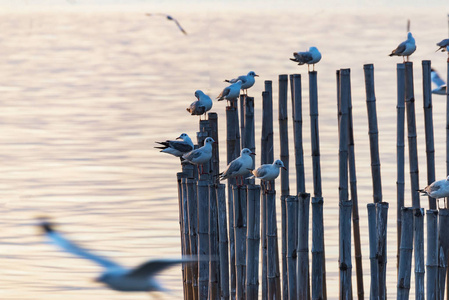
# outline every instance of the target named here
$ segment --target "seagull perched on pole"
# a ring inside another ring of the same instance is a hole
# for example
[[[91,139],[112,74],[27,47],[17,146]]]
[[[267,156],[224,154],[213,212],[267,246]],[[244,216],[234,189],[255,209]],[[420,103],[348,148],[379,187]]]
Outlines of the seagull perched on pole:
[[[160,152],[168,153],[177,157],[181,157],[184,154],[193,150],[194,149],[194,145],[191,139],[186,133],[182,133],[179,137],[176,138],[176,140],[167,140],[164,142],[155,142],[163,146],[154,147],[161,150]]]
[[[322,56],[318,49],[315,47],[311,47],[310,46],[309,51],[303,52],[294,52],[293,54],[294,58],[290,58],[290,60],[297,62],[298,62],[298,65],[308,64],[308,71],[310,71],[309,68],[310,65],[313,65],[313,71],[315,71],[314,68],[315,64],[319,62],[321,60]]]
[[[254,175],[247,178],[248,179],[258,178],[262,180],[270,182],[269,183],[270,189],[271,191],[271,181],[275,179],[279,176],[280,168],[287,170],[282,160],[277,160],[270,164],[264,164],[262,165],[258,168],[254,170],[249,170]]]
[[[433,68],[431,70],[431,78],[432,82],[437,86],[434,90],[433,88],[432,92],[433,94],[444,95],[446,95],[446,92],[447,86],[445,82]]]
[[[188,257],[177,259],[160,259],[150,260],[132,269],[128,269],[106,258],[93,253],[79,246],[67,239],[55,229],[52,223],[45,219],[42,219],[39,225],[43,232],[50,241],[61,249],[79,257],[90,260],[101,266],[104,270],[96,280],[104,284],[114,290],[126,292],[134,292],[169,291],[160,284],[156,279],[156,275],[162,271],[172,266],[186,262],[191,262],[198,261],[198,258]]]
[[[256,155],[249,148],[242,149],[239,157],[230,162],[225,171],[221,172],[219,175],[221,180],[232,178],[240,176],[241,178],[241,186],[243,186],[243,175],[247,174],[252,166],[253,160],[250,155]]]
[[[225,100],[223,99],[231,100],[235,100],[239,97],[241,88],[243,83],[242,80],[237,80],[236,82],[225,88],[223,90],[217,98],[218,101]]]
[[[421,196],[425,196],[425,195],[429,196],[438,200],[441,198],[449,197],[449,175],[447,178],[442,180],[436,181],[427,186],[423,189],[418,190],[418,192],[422,193]],[[446,209],[446,204],[444,206]]]
[[[178,21],[174,18],[172,16],[161,13],[146,13],[147,17],[148,16],[158,15],[166,17],[167,19],[175,22],[177,26],[180,30],[182,32],[186,35],[187,35],[187,33],[182,27]]]
[[[208,162],[212,157],[212,144],[216,143],[213,138],[209,137],[207,137],[204,141],[204,145],[201,147],[197,149],[191,151],[183,155],[182,158],[183,158],[193,164],[197,165],[199,172],[199,166],[201,166],[201,173],[199,174],[207,174],[209,173],[204,173],[203,166],[203,164]]]
[[[241,80],[242,81],[241,90],[244,90],[246,95],[247,93],[247,89],[253,86],[255,82],[255,77],[256,77],[260,76],[258,75],[253,71],[251,71],[246,75],[242,75],[230,80],[225,80],[223,81],[231,83],[235,83],[239,80]]]
[[[416,48],[416,44],[411,32],[408,32],[407,36],[407,40],[399,44],[396,49],[395,49],[388,55],[391,56],[402,56],[403,58],[403,62],[405,62],[405,57],[407,57],[407,61],[409,61],[409,56],[415,52]]]
[[[200,117],[212,108],[213,103],[210,97],[200,90],[196,90],[198,91],[195,91],[195,96],[198,100],[194,102],[186,109],[191,115],[200,115]]]

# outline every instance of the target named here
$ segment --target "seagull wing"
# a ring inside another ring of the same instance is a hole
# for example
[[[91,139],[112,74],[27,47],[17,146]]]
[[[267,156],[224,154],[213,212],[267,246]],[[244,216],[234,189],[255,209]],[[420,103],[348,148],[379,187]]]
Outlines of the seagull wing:
[[[236,159],[229,164],[227,169],[223,172],[222,179],[224,179],[235,174],[235,173],[239,171],[242,166],[242,163],[238,160]]]
[[[432,69],[431,72],[431,78],[432,82],[438,86],[439,87],[444,86],[447,84],[444,81],[435,70]]]
[[[187,109],[188,112],[192,114],[190,115],[200,115],[204,114],[205,110],[205,106],[200,103],[202,102],[198,101],[194,101]]]
[[[200,149],[201,148],[197,149],[191,151],[187,153],[182,156],[183,158],[189,161],[191,161],[196,158],[200,157],[202,153],[203,152],[199,151]]]
[[[406,41],[405,41],[398,45],[399,46],[395,49],[394,49],[390,55],[390,56],[395,55],[399,55],[405,51],[406,47]]]
[[[182,259],[163,259],[151,260],[140,265],[135,268],[128,273],[128,276],[135,277],[144,278],[153,276],[162,271],[172,266],[179,264],[183,262],[192,262],[196,260],[190,259],[184,258]]]
[[[185,31],[177,20],[173,18],[172,20],[176,23],[177,27],[186,35],[187,35],[187,32]]]
[[[46,235],[54,244],[62,249],[75,255],[92,261],[100,265],[106,269],[123,269],[123,267],[110,260],[100,256],[93,254],[87,250],[83,248],[78,246],[74,243],[65,238],[63,235],[53,229],[51,225],[47,222],[45,222],[40,225],[44,231]]]
[[[188,152],[193,150],[192,146],[188,143],[184,141],[169,141],[170,147],[184,153]]]
[[[257,169],[253,171],[253,173],[256,177],[260,178],[263,177],[268,174],[269,168],[271,166],[262,166]]]
[[[217,98],[218,99],[220,100],[225,98],[230,92],[230,87],[227,87],[223,89],[223,90]]]

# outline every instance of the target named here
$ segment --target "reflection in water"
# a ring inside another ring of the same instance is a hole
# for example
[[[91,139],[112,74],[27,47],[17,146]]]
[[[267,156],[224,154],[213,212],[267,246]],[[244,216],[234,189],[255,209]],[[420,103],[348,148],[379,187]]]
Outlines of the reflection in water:
[[[0,25],[3,64],[1,68],[0,153],[2,164],[0,175],[1,250],[0,263],[3,270],[1,299],[145,299],[148,295],[128,295],[107,290],[91,281],[99,271],[97,266],[56,250],[45,243],[34,226],[35,216],[46,215],[78,235],[68,235],[127,266],[136,265],[151,257],[180,257],[180,246],[176,182],[179,160],[154,149],[155,142],[186,132],[193,137],[198,127],[198,118],[190,116],[184,108],[192,102],[193,91],[200,89],[209,95],[218,95],[225,85],[223,79],[254,70],[260,77],[248,93],[256,99],[256,141],[261,134],[261,95],[264,80],[272,80],[276,100],[278,74],[302,73],[303,88],[308,86],[307,72],[289,61],[291,53],[315,45],[324,56],[316,68],[318,73],[320,126],[328,284],[330,299],[337,299],[338,289],[338,172],[337,157],[338,153],[335,69],[350,67],[352,74],[352,93],[363,253],[365,274],[369,274],[366,204],[372,201],[372,196],[363,72],[363,63],[374,63],[383,182],[383,198],[390,203],[388,235],[388,292],[390,297],[395,296],[396,264],[395,146],[396,102],[395,64],[402,60],[386,56],[405,33],[405,21],[392,12],[371,12],[363,15],[351,12],[321,12],[308,15],[286,12],[220,12],[211,17],[182,12],[176,14],[189,29],[189,35],[183,35],[171,24],[151,20],[140,12],[121,12],[80,11],[52,13],[2,13]],[[444,70],[446,57],[434,52],[435,42],[446,36],[446,15],[424,10],[409,13],[418,47],[412,58],[415,63],[415,89],[421,176],[420,186],[425,186],[425,170],[420,60],[432,59],[435,69]],[[312,191],[308,99],[308,91],[303,90],[304,140],[307,190]],[[445,101],[434,96],[435,137],[445,135]],[[219,115],[221,166],[225,168],[225,103],[215,102],[213,108]],[[162,280],[180,296],[182,290],[180,270],[175,268],[162,275]],[[445,142],[435,144],[437,162],[444,161]],[[436,178],[446,176],[442,163],[437,163]],[[275,126],[275,153],[279,153],[277,131]],[[365,296],[369,288],[369,277],[365,275]],[[291,175],[291,192],[296,192]],[[274,105],[277,118],[277,100]]]

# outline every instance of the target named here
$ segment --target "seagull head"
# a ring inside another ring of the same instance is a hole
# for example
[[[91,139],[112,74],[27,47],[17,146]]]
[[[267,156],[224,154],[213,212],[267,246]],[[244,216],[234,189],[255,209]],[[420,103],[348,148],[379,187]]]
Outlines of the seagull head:
[[[204,142],[204,145],[208,144],[212,144],[211,145],[215,143],[216,143],[213,138],[209,137],[207,137]]]
[[[257,77],[260,75],[257,75],[254,71],[250,71],[247,75],[248,76]]]
[[[313,46],[309,48],[309,52],[313,52],[317,53],[320,51],[315,47]]]
[[[279,159],[277,160],[272,164],[275,166],[279,168],[283,168],[284,170],[288,170],[287,169],[284,165],[284,163],[280,160]]]
[[[411,32],[408,32],[407,35],[407,40],[411,41],[412,39],[414,42],[414,39]]]
[[[175,139],[180,139],[184,140],[190,137],[185,133],[183,133],[178,137]]]
[[[245,148],[241,150],[241,156],[246,155],[255,155],[255,153],[250,150],[251,149]]]
[[[196,90],[194,95],[195,95],[196,98],[199,99],[201,95],[204,95],[203,91],[199,90]]]

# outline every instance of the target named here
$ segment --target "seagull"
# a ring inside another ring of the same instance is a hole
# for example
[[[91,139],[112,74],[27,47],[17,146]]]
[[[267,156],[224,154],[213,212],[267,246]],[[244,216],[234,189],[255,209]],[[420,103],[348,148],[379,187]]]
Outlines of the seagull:
[[[242,88],[242,80],[237,80],[236,82],[225,88],[223,90],[217,98],[219,102],[220,101],[225,99],[230,100],[235,100],[239,97],[241,86]]]
[[[242,187],[243,185],[243,175],[247,174],[252,166],[253,160],[250,155],[256,155],[249,148],[242,149],[239,157],[230,162],[225,171],[219,174],[221,180],[232,178],[239,176],[241,176]]]
[[[128,269],[106,258],[93,253],[79,246],[67,239],[60,233],[54,229],[53,224],[44,219],[38,224],[48,239],[59,248],[79,257],[90,260],[100,265],[104,270],[96,280],[104,284],[114,290],[126,292],[140,292],[163,291],[168,292],[169,290],[163,287],[155,278],[160,272],[172,266],[185,262],[193,262],[199,260],[192,257],[187,257],[179,259],[160,259],[150,260],[140,265],[133,269]]]
[[[193,150],[194,149],[194,145],[191,139],[186,133],[182,133],[179,137],[176,138],[176,140],[167,140],[164,142],[155,142],[163,146],[154,147],[159,149],[163,149],[160,152],[168,153],[177,157],[182,157],[182,155]]]
[[[415,40],[413,37],[411,32],[408,32],[407,36],[407,40],[399,44],[396,49],[393,50],[389,56],[403,56],[403,62],[405,62],[404,56],[405,57],[406,56],[407,57],[407,61],[409,61],[409,56],[413,53],[415,52],[416,48]]]
[[[242,75],[236,78],[229,80],[226,79],[225,82],[234,83],[235,83],[239,80],[243,81],[242,82],[241,90],[245,90],[245,94],[247,94],[247,89],[253,86],[255,82],[255,77],[256,77],[260,76],[258,75],[253,71],[251,71],[246,75]]]
[[[297,62],[298,62],[298,65],[308,64],[308,69],[310,72],[309,68],[309,65],[313,64],[313,70],[314,72],[314,67],[316,63],[318,63],[321,59],[321,54],[317,48],[315,47],[311,47],[310,46],[309,51],[303,52],[293,52],[294,58],[290,58],[290,60]]]
[[[183,155],[182,158],[183,158],[193,164],[197,165],[197,166],[201,165],[201,173],[199,174],[208,174],[203,172],[203,164],[209,161],[212,157],[212,144],[216,142],[211,137],[207,137],[204,141],[204,145],[201,147],[197,149],[191,151]]]
[[[423,189],[418,190],[418,192],[422,193],[421,196],[425,196],[426,195],[431,197],[437,199],[448,197],[449,197],[449,175],[447,178],[442,180],[436,181],[427,186]]]
[[[267,181],[270,183],[270,188],[271,190],[271,185],[270,181],[271,181],[275,179],[279,176],[280,167],[287,171],[287,168],[286,168],[281,160],[277,160],[270,164],[264,164],[255,170],[253,170],[249,169],[253,175],[247,178],[248,179],[258,178],[262,180]]]
[[[195,96],[198,100],[194,102],[186,109],[191,115],[200,115],[200,117],[212,108],[213,103],[210,97],[202,92],[201,90],[197,90],[196,92],[195,90]]]
[[[443,39],[443,40],[436,44],[436,45],[440,47],[434,52],[436,52],[440,50],[443,52],[447,51],[447,47],[449,47],[449,39]]]
[[[432,68],[431,71],[431,79],[434,84],[437,85],[437,88],[433,89],[432,92],[434,94],[442,95],[446,95],[446,90],[447,86],[443,79],[442,79],[436,71]]]
[[[186,35],[187,35],[187,32],[183,29],[178,21],[174,18],[172,16],[161,13],[156,13],[152,14],[150,13],[146,13],[147,16],[160,15],[166,17],[167,19],[175,22],[177,26],[181,31],[182,32]]]

